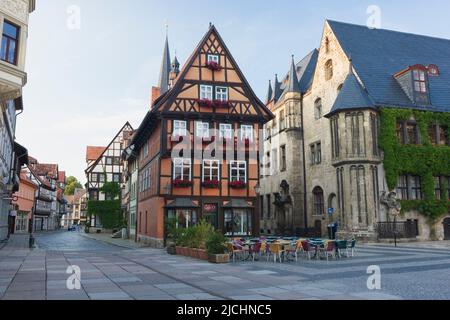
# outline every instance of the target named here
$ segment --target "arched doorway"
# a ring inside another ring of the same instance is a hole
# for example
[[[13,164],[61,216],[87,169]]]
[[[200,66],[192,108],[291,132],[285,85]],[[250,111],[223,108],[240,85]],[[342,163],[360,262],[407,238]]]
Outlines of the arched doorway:
[[[444,240],[450,240],[450,217],[446,218],[445,218],[443,222],[444,232]]]

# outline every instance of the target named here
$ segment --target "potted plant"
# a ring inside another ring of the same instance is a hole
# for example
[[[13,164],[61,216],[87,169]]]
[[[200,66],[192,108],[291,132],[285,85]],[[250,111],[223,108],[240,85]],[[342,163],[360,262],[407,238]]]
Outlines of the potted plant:
[[[212,263],[229,263],[230,257],[227,251],[227,247],[226,245],[227,239],[222,233],[218,232],[213,232],[209,237],[206,243],[206,247],[208,256],[208,261]]]
[[[202,184],[203,187],[209,189],[215,189],[219,188],[219,183],[221,183],[217,180],[205,180]]]
[[[221,66],[217,62],[213,61],[207,61],[205,65],[207,68],[213,71],[219,71],[221,70]]]
[[[233,181],[229,183],[230,188],[235,189],[245,189],[247,185],[246,184],[245,182],[241,181]]]
[[[187,188],[192,186],[193,184],[193,182],[189,180],[175,179],[173,182],[173,186],[176,188]]]
[[[211,100],[207,99],[199,99],[198,102],[199,106],[202,107],[209,107],[209,108],[213,106],[213,102]]]
[[[214,100],[214,102],[213,102],[215,107],[220,108],[225,108],[229,107],[229,102],[226,100]]]

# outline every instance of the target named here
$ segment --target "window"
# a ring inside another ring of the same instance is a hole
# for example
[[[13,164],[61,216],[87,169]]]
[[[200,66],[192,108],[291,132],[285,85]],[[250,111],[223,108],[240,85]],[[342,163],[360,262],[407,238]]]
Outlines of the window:
[[[113,182],[115,182],[119,183],[121,180],[121,175],[120,173],[118,174],[113,174]]]
[[[121,159],[120,157],[113,157],[113,165],[120,165]]]
[[[17,64],[17,60],[19,33],[20,28],[17,26],[5,20],[3,26],[3,33],[2,38],[0,58],[2,60],[15,65]]]
[[[177,137],[180,136],[186,136],[187,130],[187,122],[185,121],[174,120],[174,127],[173,136]]]
[[[174,166],[173,179],[176,180],[191,180],[191,159],[176,158],[172,161],[174,162]]]
[[[218,160],[203,160],[203,171],[202,180],[203,182],[208,181],[220,181],[219,173],[220,163]]]
[[[317,142],[319,143],[312,144],[310,147],[311,153],[311,163],[312,165],[316,165],[321,164],[322,160],[321,147],[321,142]]]
[[[143,157],[146,158],[149,154],[149,146],[147,141],[144,145],[143,150]]]
[[[439,145],[443,146],[448,145],[449,139],[448,140],[447,127],[443,126],[436,123],[435,124],[431,124],[429,127],[428,133],[430,138],[430,142],[435,146]]]
[[[286,147],[285,145],[280,147],[280,159],[281,157],[280,170],[283,171],[281,172],[286,171]]]
[[[233,134],[232,125],[230,124],[220,124],[219,127],[219,136],[222,138],[228,139],[232,139]]]
[[[343,84],[341,84],[337,87],[337,91],[339,94],[342,89],[343,87]]]
[[[224,214],[224,218],[225,232],[227,236],[247,236],[252,234],[252,219],[250,210],[240,209],[234,209],[232,210],[225,210]]]
[[[402,175],[398,178],[397,187],[397,196],[402,200],[408,200],[408,179],[407,175]]]
[[[325,52],[328,53],[329,53],[330,47],[330,42],[328,37],[326,37],[325,42]]]
[[[228,101],[228,88],[226,87],[216,87],[216,100],[224,101]]]
[[[437,134],[438,126],[437,124],[431,124],[429,127],[429,128],[428,132],[431,144],[435,146],[438,144],[438,138]]]
[[[143,192],[149,189],[150,187],[150,169],[148,168],[144,170],[141,176],[141,192]]]
[[[414,90],[419,93],[427,93],[427,89],[426,76],[425,71],[420,69],[416,69],[414,70],[413,70]]]
[[[332,155],[333,159],[339,158],[340,154],[340,150],[339,133],[338,117],[333,117],[330,121],[331,128],[332,142]]]
[[[278,169],[278,149],[273,149],[271,155],[271,174],[272,175],[276,174],[276,173]]]
[[[94,182],[98,182],[98,174],[96,173],[92,173],[91,176],[91,181]]]
[[[271,199],[271,195],[269,195],[271,194],[267,195],[267,218],[270,219],[271,217],[271,205],[272,207]]]
[[[213,87],[211,86],[205,85],[201,85],[200,88],[200,99],[205,100],[213,100]]]
[[[241,128],[241,140],[246,140],[253,141],[253,126],[249,125],[242,125]]]
[[[280,131],[282,131],[286,129],[285,113],[284,110],[281,110],[279,114],[280,120],[279,124],[280,128]]]
[[[110,157],[106,157],[105,159],[106,165],[112,165],[113,163],[113,159]]]
[[[441,186],[442,188],[441,180],[442,178],[438,176],[433,178],[435,179],[435,195],[436,199],[440,200],[444,197],[442,197],[442,193]]]
[[[322,118],[322,101],[319,97],[315,102],[314,106],[315,114],[315,119],[318,120],[321,118]]]
[[[333,75],[333,62],[330,58],[325,64],[324,70],[325,74],[325,79],[328,80],[332,79]]]
[[[178,210],[168,210],[168,219],[170,220],[175,219],[176,221],[176,227],[179,228],[187,228],[195,226],[197,222],[197,215],[196,211],[188,210],[184,209],[180,209]]]
[[[99,174],[99,180],[98,178],[99,182],[105,182],[106,179],[105,178],[106,174]]]
[[[210,136],[210,130],[209,123],[201,122],[196,122],[196,136],[202,138],[209,138]]]
[[[379,129],[378,118],[375,114],[371,114],[370,116],[371,120],[371,128],[372,138],[373,154],[374,156],[378,156],[379,154],[379,146],[378,142],[379,134]]]
[[[411,200],[420,200],[422,199],[421,182],[421,178],[418,176],[411,176]]]
[[[219,61],[220,59],[218,55],[209,54],[208,56],[207,54],[207,61],[210,62],[214,62],[218,64],[219,64]]]
[[[313,203],[314,207],[313,214],[316,216],[321,216],[325,213],[324,198],[324,194],[322,188],[318,187],[315,187],[313,191]]]
[[[240,181],[246,183],[247,183],[247,165],[246,161],[231,161],[230,166],[230,174],[231,172],[230,181],[232,182],[236,181]]]
[[[418,127],[416,123],[407,123],[406,126],[406,130],[407,144],[419,144],[419,136]]]

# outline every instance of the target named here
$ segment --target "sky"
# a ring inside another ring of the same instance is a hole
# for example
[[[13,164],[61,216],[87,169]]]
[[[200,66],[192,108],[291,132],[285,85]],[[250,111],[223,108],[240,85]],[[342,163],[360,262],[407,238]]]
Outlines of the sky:
[[[29,154],[43,163],[58,163],[60,169],[84,182],[86,145],[106,146],[127,120],[137,129],[149,108],[151,86],[157,84],[167,24],[172,57],[175,51],[182,65],[208,30],[209,21],[214,23],[256,94],[263,100],[266,94],[269,79],[273,78],[275,73],[284,74],[288,71],[292,54],[299,60],[319,45],[325,20],[329,19],[365,25],[374,16],[367,10],[372,4],[379,8],[380,28],[434,36],[450,39],[450,2],[439,0],[415,1],[398,0],[394,1],[336,0],[309,1],[303,0],[229,0],[225,1],[175,0],[37,0],[37,7],[30,17],[26,70],[28,74],[28,83],[24,89],[24,113],[18,116],[17,141],[28,148]]]

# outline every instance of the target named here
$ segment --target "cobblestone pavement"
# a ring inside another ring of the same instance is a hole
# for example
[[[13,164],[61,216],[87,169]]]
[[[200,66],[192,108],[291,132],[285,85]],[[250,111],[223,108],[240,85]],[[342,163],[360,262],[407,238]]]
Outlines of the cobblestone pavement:
[[[236,300],[309,299],[450,299],[450,249],[402,246],[396,249],[389,245],[375,245],[359,247],[355,257],[334,261],[309,261],[303,258],[296,262],[280,264],[263,260],[256,262],[242,262],[218,265],[179,256],[171,256],[160,250],[144,248],[127,249],[98,241],[75,233],[60,232],[37,235],[38,248],[32,251],[26,248],[28,237],[16,236],[11,243],[0,250],[0,299],[43,300],[99,300],[112,299],[163,300],[178,299],[183,300],[232,299]],[[380,265],[382,290],[367,290],[367,267],[371,265]],[[66,282],[69,276],[66,272],[69,265],[77,265],[81,271],[81,290],[68,290]]]

